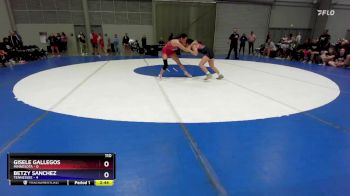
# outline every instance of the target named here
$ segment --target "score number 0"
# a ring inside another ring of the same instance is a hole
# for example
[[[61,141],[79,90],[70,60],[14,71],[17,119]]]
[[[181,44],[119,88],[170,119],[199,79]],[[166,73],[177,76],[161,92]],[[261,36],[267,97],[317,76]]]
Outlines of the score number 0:
[[[109,166],[109,161],[105,161],[104,163],[104,167],[108,168]],[[107,178],[109,177],[109,172],[104,172],[104,177]]]
[[[109,161],[104,161],[104,164],[103,164],[105,168],[108,168],[109,166]],[[104,172],[104,174],[103,174],[105,178],[109,178],[109,172]],[[105,154],[105,158],[112,158],[112,154]]]

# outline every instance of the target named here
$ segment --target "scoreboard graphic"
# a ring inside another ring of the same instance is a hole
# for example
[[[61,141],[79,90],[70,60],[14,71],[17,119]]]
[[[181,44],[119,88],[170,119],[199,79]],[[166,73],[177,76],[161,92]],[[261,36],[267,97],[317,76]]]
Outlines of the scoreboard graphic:
[[[95,186],[112,186],[114,185],[116,165],[115,164],[116,157],[114,153],[84,153],[40,154],[18,153],[8,153],[7,158],[8,162],[7,166],[8,170],[7,176],[10,185],[66,185]]]

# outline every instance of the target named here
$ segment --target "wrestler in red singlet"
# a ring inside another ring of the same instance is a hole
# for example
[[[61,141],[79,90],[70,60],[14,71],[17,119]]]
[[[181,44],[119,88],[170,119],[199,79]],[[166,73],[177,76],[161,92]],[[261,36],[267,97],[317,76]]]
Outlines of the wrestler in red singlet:
[[[162,54],[166,54],[167,56],[171,56],[176,52],[174,51],[178,50],[178,47],[172,45],[170,40],[169,42],[167,42],[165,46],[164,46],[162,50]]]
[[[192,77],[192,75],[188,73],[184,66],[180,61],[176,54],[176,50],[180,49],[186,52],[192,52],[191,50],[186,48],[185,45],[186,45],[187,35],[185,34],[181,34],[177,39],[173,39],[167,42],[165,46],[163,47],[162,52],[162,57],[164,65],[159,74],[159,78],[162,79],[163,73],[164,73],[166,69],[167,71],[168,63],[167,59],[170,57],[178,64],[184,73],[184,75],[188,77]]]

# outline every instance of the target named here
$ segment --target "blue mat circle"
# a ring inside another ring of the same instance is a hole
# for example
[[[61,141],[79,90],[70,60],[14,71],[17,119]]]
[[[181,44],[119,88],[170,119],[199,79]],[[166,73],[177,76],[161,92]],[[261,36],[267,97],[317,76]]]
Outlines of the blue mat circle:
[[[162,69],[163,65],[150,65],[152,66],[148,66],[140,67],[135,69],[134,72],[142,75],[153,76],[158,76],[161,69]],[[181,69],[178,65],[174,65],[170,64],[168,68],[163,75],[163,77],[186,77]],[[198,65],[185,65],[186,70],[194,77],[200,76],[204,76],[205,74],[200,68]],[[211,72],[213,71],[209,69],[210,73]]]

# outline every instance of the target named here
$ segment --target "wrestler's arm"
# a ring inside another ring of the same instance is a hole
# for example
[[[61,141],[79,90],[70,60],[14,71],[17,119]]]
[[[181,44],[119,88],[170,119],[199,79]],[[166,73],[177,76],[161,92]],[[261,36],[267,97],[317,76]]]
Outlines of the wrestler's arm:
[[[171,42],[173,46],[177,47],[186,52],[191,52],[191,50],[182,45],[178,40],[172,40]]]
[[[191,54],[195,56],[199,55],[198,54],[198,44],[196,41],[192,43],[191,46],[191,52],[192,50]]]

